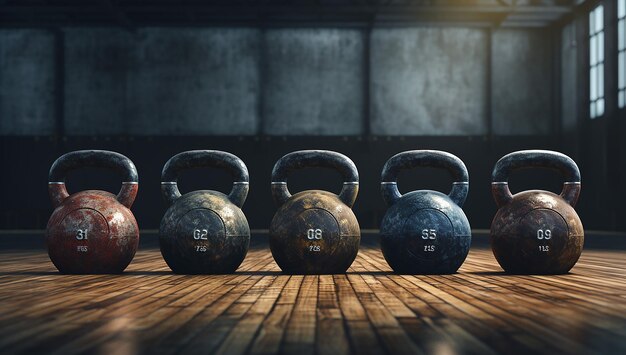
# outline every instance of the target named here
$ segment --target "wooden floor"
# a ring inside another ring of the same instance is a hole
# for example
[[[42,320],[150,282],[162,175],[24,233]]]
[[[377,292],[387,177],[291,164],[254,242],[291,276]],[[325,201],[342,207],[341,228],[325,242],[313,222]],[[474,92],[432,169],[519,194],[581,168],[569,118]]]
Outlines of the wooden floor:
[[[473,249],[459,274],[444,276],[404,276],[391,274],[378,248],[365,247],[346,275],[314,276],[282,276],[266,247],[251,250],[237,274],[218,276],[183,276],[171,274],[157,249],[141,250],[123,276],[67,276],[58,274],[43,251],[3,251],[0,255],[0,353],[105,353],[118,355],[140,353],[296,353],[301,355],[315,353],[423,353],[444,354],[467,353],[599,353],[626,354],[626,253],[614,251],[586,251],[571,274],[560,276],[509,276],[502,274],[490,251],[486,249]]]

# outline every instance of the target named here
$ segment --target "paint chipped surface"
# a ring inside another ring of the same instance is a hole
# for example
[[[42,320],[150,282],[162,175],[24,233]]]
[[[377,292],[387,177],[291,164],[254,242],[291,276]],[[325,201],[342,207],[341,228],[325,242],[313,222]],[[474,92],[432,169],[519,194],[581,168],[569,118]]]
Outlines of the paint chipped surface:
[[[491,228],[491,244],[495,257],[505,271],[518,274],[558,274],[567,273],[576,263],[582,252],[584,241],[584,231],[582,223],[573,207],[560,196],[548,191],[531,190],[515,194],[511,201],[500,208],[493,220]]]
[[[283,272],[293,274],[332,274],[345,273],[356,257],[360,243],[360,230],[358,222],[351,208],[344,204],[336,194],[319,190],[309,190],[295,194],[277,210],[270,227],[270,247],[273,256]]]
[[[227,195],[216,191],[208,190],[200,190],[188,193],[177,199],[165,214],[161,222],[159,235],[161,252],[167,264],[175,273],[186,274],[222,274],[234,272],[243,261],[248,251],[250,239],[250,229],[246,218],[242,210],[230,201]]]
[[[130,210],[118,202],[115,195],[104,191],[92,190],[86,190],[69,196],[54,211],[48,223],[46,235],[46,242],[49,255],[53,263],[62,273],[77,274],[122,273],[133,258],[138,247],[139,239],[139,230],[135,218]],[[137,185],[130,185],[130,189],[134,189],[133,198],[137,190]],[[51,194],[63,190],[51,188]]]
[[[390,207],[385,215],[381,224],[381,249],[386,260],[396,273],[411,274],[447,274],[456,272],[468,255],[471,243],[471,230],[469,222],[462,209],[457,205],[446,195],[440,192],[428,190],[421,190],[405,194]]]

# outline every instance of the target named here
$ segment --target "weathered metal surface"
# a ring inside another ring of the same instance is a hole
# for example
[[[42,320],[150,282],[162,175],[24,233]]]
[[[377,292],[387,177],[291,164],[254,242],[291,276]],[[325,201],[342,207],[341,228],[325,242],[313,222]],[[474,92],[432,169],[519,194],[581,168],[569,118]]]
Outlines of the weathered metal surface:
[[[383,169],[381,188],[384,200],[390,206],[382,221],[380,231],[382,251],[387,262],[397,273],[416,274],[446,274],[456,272],[465,260],[471,246],[471,230],[469,222],[461,208],[467,196],[469,188],[469,177],[466,167],[460,159],[449,153],[438,151],[421,150],[400,153],[388,160]],[[437,191],[421,190],[401,195],[397,187],[397,176],[400,171],[407,169],[426,166],[441,168],[449,171],[455,180],[449,196]]]
[[[49,193],[55,209],[49,220],[46,233],[46,242],[50,258],[60,272],[76,274],[115,273],[122,273],[133,258],[138,247],[139,239],[139,229],[134,216],[130,210],[138,190],[138,177],[134,164],[127,158],[120,154],[106,151],[75,151],[58,158],[51,168],[49,178]],[[89,190],[69,195],[63,182],[68,171],[88,167],[101,167],[117,171],[123,176],[124,182],[118,196],[105,191]]]
[[[358,222],[351,208],[358,194],[358,171],[350,159],[338,153],[326,151],[301,151],[288,154],[279,160],[275,165],[272,176],[272,194],[279,207],[270,225],[270,247],[273,257],[283,272],[293,274],[328,274],[345,273],[356,257],[360,243],[360,230]],[[344,178],[343,189],[339,195],[319,190],[307,190],[291,196],[286,183],[287,177],[290,172],[301,168],[314,166],[332,168],[339,171]]]
[[[338,171],[342,176],[344,183],[338,197],[342,202],[351,208],[356,200],[359,186],[358,181],[359,181],[358,170],[352,161],[344,155],[336,152],[321,150],[305,150],[290,153],[282,157],[275,165],[272,172],[272,196],[276,204],[280,206],[292,197],[287,185],[287,178],[291,172],[308,167],[322,167],[332,169]]]
[[[50,258],[61,273],[78,274],[122,273],[132,260],[138,247],[139,239],[139,229],[134,216],[130,210],[116,201],[116,196],[108,192],[93,190],[87,190],[69,196],[53,213],[48,223],[46,237],[46,242]]]
[[[165,200],[171,204],[161,221],[160,230],[160,244],[161,252],[167,264],[175,273],[188,274],[221,274],[234,272],[245,258],[249,247],[250,231],[246,217],[240,208],[247,198],[249,176],[245,164],[237,157],[229,153],[218,151],[201,150],[184,152],[172,157],[165,165],[162,175],[162,193]],[[208,190],[194,191],[181,196],[177,186],[177,178],[180,171],[205,166],[211,166],[225,169],[233,175],[233,188],[228,196],[220,192]]]
[[[132,161],[123,155],[115,152],[99,150],[82,150],[68,153],[63,155],[54,162],[49,173],[49,180],[51,188],[56,183],[65,181],[65,176],[71,171],[88,167],[103,168],[117,172],[122,178],[122,186],[117,196],[117,200],[129,209],[132,205],[137,194],[138,173]],[[65,189],[65,184],[59,184],[58,189],[50,190],[50,197],[55,208],[69,195]]]
[[[495,166],[492,175],[492,192],[495,200],[498,206],[502,206],[511,201],[513,197],[508,186],[508,178],[510,174],[516,170],[534,168],[541,168],[553,170],[561,173],[565,181],[560,196],[573,207],[577,203],[581,188],[581,177],[579,169],[575,162],[569,157],[561,153],[552,151],[542,150],[525,150],[511,153],[505,156],[498,161]]]
[[[584,229],[581,221],[574,209],[580,192],[580,172],[574,161],[561,153],[535,150],[515,152],[504,157],[496,164],[493,174],[492,192],[499,209],[493,220],[491,228],[491,245],[496,259],[506,272],[518,274],[560,274],[568,272],[576,263],[582,252],[584,241]],[[512,195],[508,186],[508,178],[510,173],[516,170],[530,167],[546,168],[560,171],[565,179],[562,192],[558,195],[548,191],[536,190],[525,191]]]
[[[168,265],[175,273],[188,274],[206,273],[211,274],[232,273],[237,269],[247,254],[250,238],[250,232],[246,217],[241,210],[230,201],[227,196],[216,191],[203,190],[188,193],[181,197],[166,212],[161,222],[160,229],[160,248],[163,256]]]

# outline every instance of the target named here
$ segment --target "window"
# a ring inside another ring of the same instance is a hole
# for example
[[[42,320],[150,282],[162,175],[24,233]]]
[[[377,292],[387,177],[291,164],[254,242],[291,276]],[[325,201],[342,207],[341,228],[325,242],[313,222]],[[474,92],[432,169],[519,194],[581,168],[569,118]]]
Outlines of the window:
[[[626,29],[626,0],[617,0],[617,67],[617,103],[621,109],[626,105]]]
[[[590,59],[590,117],[595,118],[604,115],[604,37],[603,6],[599,5],[589,13],[589,37]]]

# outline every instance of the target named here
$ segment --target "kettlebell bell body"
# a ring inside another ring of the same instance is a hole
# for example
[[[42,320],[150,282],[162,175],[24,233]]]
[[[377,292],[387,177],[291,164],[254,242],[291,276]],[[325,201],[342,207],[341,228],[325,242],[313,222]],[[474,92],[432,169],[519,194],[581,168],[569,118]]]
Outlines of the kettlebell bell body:
[[[250,229],[246,218],[241,209],[246,199],[249,187],[249,177],[247,168],[241,159],[230,153],[211,150],[197,150],[180,153],[171,158],[163,167],[161,187],[164,200],[170,205],[161,221],[159,237],[161,252],[167,264],[177,274],[217,274],[232,273],[240,266],[248,251],[250,240]],[[180,171],[198,167],[213,167],[222,168],[230,172],[233,177],[233,188],[228,196],[218,191],[206,190],[194,191],[181,196],[177,183],[177,178]]]
[[[55,209],[48,222],[46,233],[46,243],[50,259],[61,273],[74,274],[113,274],[123,272],[135,255],[139,241],[139,230],[135,217],[130,210],[138,190],[138,177],[136,169],[131,160],[118,153],[99,150],[84,150],[67,153],[56,160],[50,169],[49,178],[49,194]],[[107,168],[118,172],[123,178],[122,188],[117,196],[108,192],[96,190],[87,190],[69,195],[65,185],[65,177],[68,172],[85,167]]]
[[[522,274],[558,274],[567,273],[576,263],[582,252],[584,240],[584,231],[582,223],[574,209],[581,189],[579,169],[574,161],[565,155],[557,152],[541,150],[527,150],[508,154],[499,160],[494,168],[492,179],[492,193],[499,208],[491,224],[491,244],[494,255],[501,266],[507,273]],[[559,195],[544,190],[529,190],[512,195],[508,186],[509,173],[524,168],[545,168],[559,171],[565,178],[562,191]]]
[[[275,165],[272,174],[272,196],[279,207],[271,223],[269,233],[270,249],[275,260],[283,272],[293,274],[326,274],[345,273],[356,257],[360,243],[360,230],[358,222],[352,210],[358,191],[358,172],[355,165],[348,157],[335,152],[319,150],[304,150],[290,153],[281,158]],[[318,190],[308,190],[291,195],[287,186],[287,178],[290,172],[306,167],[324,167],[337,170],[342,174],[344,181],[341,193],[337,195],[330,192]]]
[[[396,273],[409,274],[447,274],[456,272],[465,260],[471,246],[471,227],[462,209],[469,189],[469,177],[465,165],[458,157],[446,152],[430,150],[416,150],[399,153],[388,160],[383,169],[381,187],[383,198],[389,207],[382,221],[380,229],[381,247],[385,259]],[[454,178],[453,188],[448,196],[440,192],[428,190],[414,191],[401,195],[397,186],[397,177],[400,171],[417,167],[434,167],[448,170]]]

